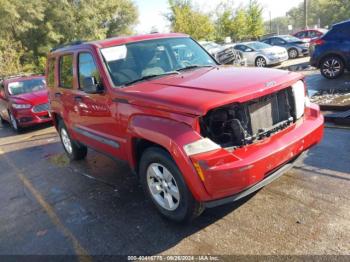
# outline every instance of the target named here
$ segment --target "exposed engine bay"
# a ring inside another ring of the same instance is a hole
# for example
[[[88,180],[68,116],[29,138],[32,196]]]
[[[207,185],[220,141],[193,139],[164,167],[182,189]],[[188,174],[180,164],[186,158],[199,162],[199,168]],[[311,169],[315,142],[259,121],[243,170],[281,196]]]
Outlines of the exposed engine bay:
[[[254,143],[256,141],[260,140],[288,127],[291,124],[296,121],[295,108],[295,103],[292,88],[288,88],[277,92],[242,104],[236,103],[211,110],[208,114],[200,119],[201,133],[202,137],[207,137],[224,148],[233,147],[238,147]]]

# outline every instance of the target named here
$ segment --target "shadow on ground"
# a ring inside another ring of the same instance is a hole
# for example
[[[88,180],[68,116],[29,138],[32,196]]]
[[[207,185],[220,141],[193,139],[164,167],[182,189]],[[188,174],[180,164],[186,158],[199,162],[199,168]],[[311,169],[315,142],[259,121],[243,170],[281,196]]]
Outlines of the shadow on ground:
[[[197,219],[190,224],[184,225],[175,224],[160,217],[149,201],[145,197],[141,188],[136,178],[125,163],[115,161],[93,151],[90,151],[87,159],[83,161],[70,163],[62,152],[61,145],[57,142],[49,144],[38,144],[25,149],[7,148],[11,151],[6,154],[6,158],[11,159],[35,188],[53,208],[63,223],[67,227],[90,254],[99,255],[115,254],[119,255],[142,254],[154,255],[167,250],[193,234],[204,229],[237,209],[252,197],[251,196],[233,204],[207,210]],[[42,209],[28,190],[19,185],[18,181],[13,174],[8,179],[6,174],[0,175],[0,188],[4,187],[6,181],[7,188],[14,188],[11,192],[14,196],[8,196],[8,190],[0,190],[0,198],[4,201],[0,207],[1,216],[0,231],[0,254],[70,254],[74,253],[70,242],[62,237],[62,233],[54,227],[46,213]],[[6,165],[2,157],[0,161],[0,168]],[[38,237],[39,233],[44,235]],[[1,209],[6,206],[5,210]]]

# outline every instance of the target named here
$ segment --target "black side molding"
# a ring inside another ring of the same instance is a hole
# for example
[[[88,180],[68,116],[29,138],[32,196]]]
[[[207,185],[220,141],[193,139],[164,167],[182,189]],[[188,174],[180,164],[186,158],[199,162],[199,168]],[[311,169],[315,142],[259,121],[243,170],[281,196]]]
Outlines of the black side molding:
[[[120,147],[119,143],[115,141],[102,136],[98,135],[94,133],[90,132],[78,127],[73,127],[74,131],[82,135],[95,140],[101,143],[108,145],[117,149]]]
[[[209,208],[211,208],[230,203],[237,201],[251,194],[256,191],[272,182],[283,175],[293,167],[296,161],[306,154],[307,151],[305,151],[291,161],[281,167],[275,171],[271,173],[263,180],[259,182],[253,186],[235,195],[226,198],[205,202],[203,203],[204,207]]]

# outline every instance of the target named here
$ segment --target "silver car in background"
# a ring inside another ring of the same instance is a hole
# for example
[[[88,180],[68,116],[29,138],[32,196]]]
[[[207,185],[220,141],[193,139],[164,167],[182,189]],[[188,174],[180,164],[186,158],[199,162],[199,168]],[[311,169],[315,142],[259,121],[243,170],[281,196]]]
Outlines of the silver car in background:
[[[286,49],[282,47],[274,46],[269,45],[261,42],[248,42],[244,43],[239,43],[234,45],[234,49],[240,51],[246,60],[248,66],[265,67],[271,65],[279,64],[287,60],[288,60],[288,53]]]

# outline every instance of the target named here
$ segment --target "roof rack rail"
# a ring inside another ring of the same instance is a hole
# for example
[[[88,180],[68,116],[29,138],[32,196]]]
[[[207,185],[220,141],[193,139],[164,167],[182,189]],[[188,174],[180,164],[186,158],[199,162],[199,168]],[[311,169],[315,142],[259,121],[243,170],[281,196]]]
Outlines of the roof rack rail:
[[[67,43],[59,45],[51,49],[50,52],[57,51],[55,50],[61,49],[65,47],[73,46],[82,44],[86,42],[85,40],[78,40],[74,41]]]
[[[12,78],[27,77],[37,75],[39,74],[33,73],[18,73],[20,74],[5,76],[3,76],[3,80],[14,79]]]

